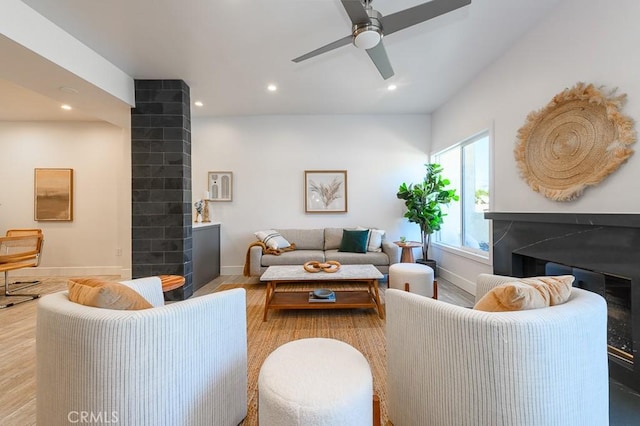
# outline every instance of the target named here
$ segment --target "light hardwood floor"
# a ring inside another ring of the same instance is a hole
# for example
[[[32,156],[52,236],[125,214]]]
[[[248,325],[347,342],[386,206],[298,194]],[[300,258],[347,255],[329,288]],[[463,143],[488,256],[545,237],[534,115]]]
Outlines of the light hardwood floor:
[[[0,310],[0,425],[7,426],[18,426],[35,425],[35,391],[36,387],[35,372],[35,331],[37,299]],[[473,302],[471,295],[444,281],[439,279],[439,296],[441,300],[469,307]],[[237,275],[219,277],[196,291],[195,296],[211,293],[221,284],[242,283],[255,283],[259,282],[257,278],[247,278]],[[59,291],[65,290],[68,277],[46,277],[41,279],[42,283],[28,290],[42,295]],[[103,277],[117,281],[118,277]],[[25,280],[30,278],[20,277]]]

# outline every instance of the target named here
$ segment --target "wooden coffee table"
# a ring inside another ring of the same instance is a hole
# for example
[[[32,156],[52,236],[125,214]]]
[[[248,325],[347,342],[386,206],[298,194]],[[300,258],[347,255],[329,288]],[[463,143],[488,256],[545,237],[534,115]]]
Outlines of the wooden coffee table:
[[[323,272],[312,273],[305,270],[302,265],[280,265],[278,266],[270,266],[260,278],[260,280],[267,283],[263,321],[267,320],[268,309],[339,309],[370,308],[377,309],[380,318],[384,320],[384,313],[380,299],[378,283],[379,279],[383,278],[383,274],[373,265],[342,265],[338,271],[333,273]],[[309,291],[276,291],[276,285],[284,283],[301,283],[315,285],[319,288],[332,282],[349,282],[367,284],[367,290],[335,291],[336,297],[336,302],[309,302]]]

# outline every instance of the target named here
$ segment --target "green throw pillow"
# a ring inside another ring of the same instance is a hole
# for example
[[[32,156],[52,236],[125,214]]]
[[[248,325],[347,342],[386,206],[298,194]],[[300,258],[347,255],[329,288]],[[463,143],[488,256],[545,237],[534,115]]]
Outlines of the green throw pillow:
[[[369,230],[343,230],[342,240],[338,251],[343,252],[366,253],[367,249],[367,245]]]

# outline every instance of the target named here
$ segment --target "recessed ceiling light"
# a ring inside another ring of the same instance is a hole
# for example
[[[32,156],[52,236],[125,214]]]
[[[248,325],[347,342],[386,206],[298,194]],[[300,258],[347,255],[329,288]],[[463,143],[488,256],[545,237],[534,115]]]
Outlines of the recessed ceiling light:
[[[61,105],[61,108],[65,110],[71,110],[72,108],[72,107],[66,104],[62,104],[64,105]]]
[[[273,92],[277,91],[277,86],[274,84],[270,84],[267,86],[267,90]]]
[[[204,105],[203,102],[199,101],[195,101],[194,104],[194,105],[198,107],[202,107]]]
[[[397,86],[395,84],[391,84],[386,88],[390,91],[393,91],[397,89]]]
[[[80,92],[76,89],[71,87],[66,86],[63,86],[59,87],[60,92],[61,91],[70,94],[77,94]]]

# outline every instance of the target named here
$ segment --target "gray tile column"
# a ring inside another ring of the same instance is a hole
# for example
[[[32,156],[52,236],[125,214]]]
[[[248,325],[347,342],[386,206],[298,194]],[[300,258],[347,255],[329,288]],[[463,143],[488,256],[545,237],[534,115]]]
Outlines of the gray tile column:
[[[184,300],[193,294],[192,273],[192,226],[191,171],[190,88],[183,80],[135,80],[136,107],[132,109],[131,131],[132,169],[132,274],[134,278],[165,274],[185,276],[185,286],[166,294],[167,299]]]

